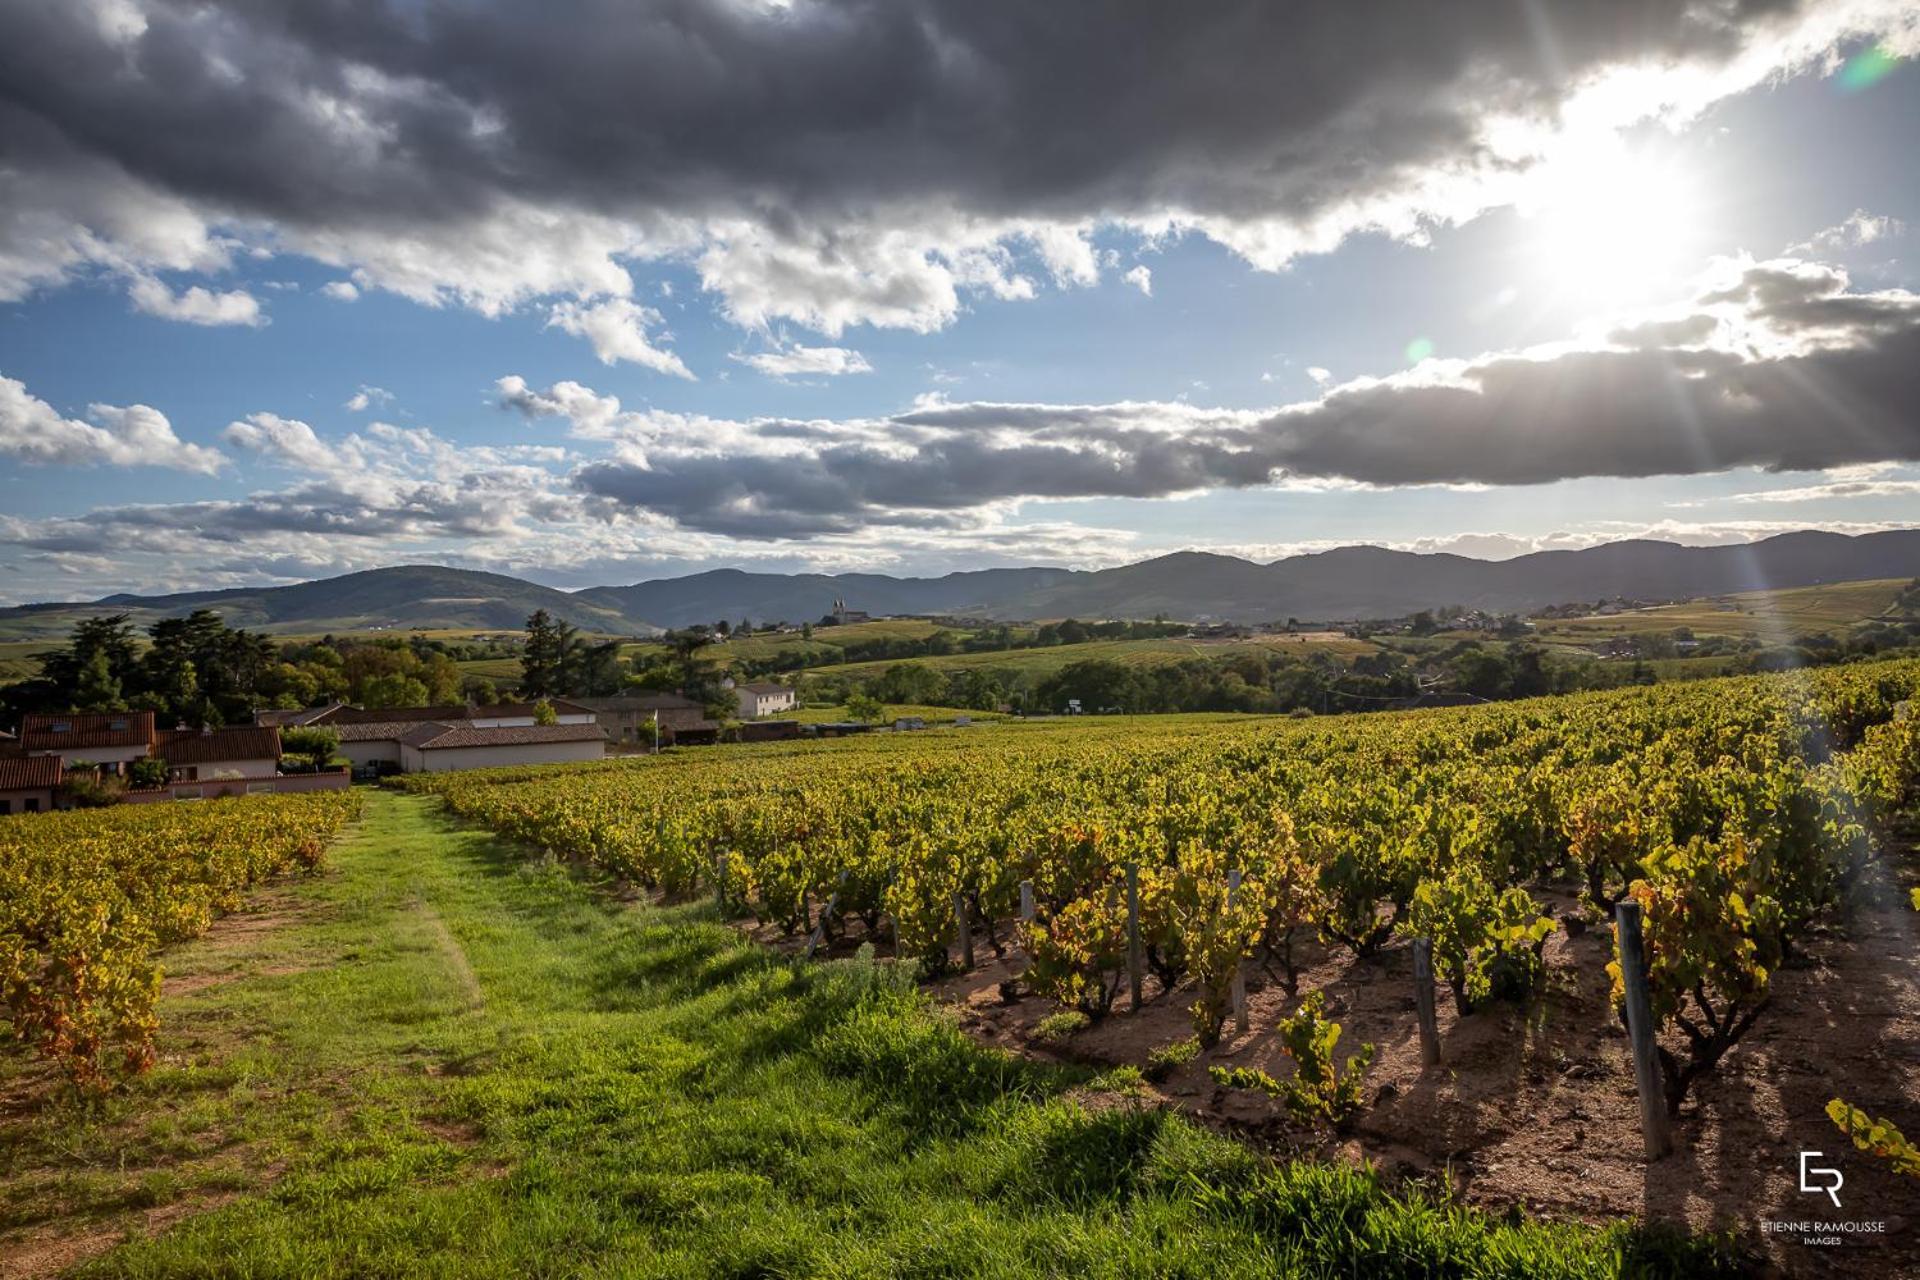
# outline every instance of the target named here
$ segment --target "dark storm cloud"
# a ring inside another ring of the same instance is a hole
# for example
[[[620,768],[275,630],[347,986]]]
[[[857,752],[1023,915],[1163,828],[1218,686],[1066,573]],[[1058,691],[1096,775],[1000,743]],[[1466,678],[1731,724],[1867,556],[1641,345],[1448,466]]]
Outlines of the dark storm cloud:
[[[844,438],[797,455],[786,451],[787,423],[767,433],[770,451],[749,456],[653,447],[642,460],[598,462],[575,473],[575,484],[593,495],[670,517],[685,527],[740,537],[795,537],[1027,498],[1162,497],[1203,489],[1259,486],[1277,481],[1395,486],[1445,484],[1526,485],[1590,476],[1631,477],[1712,472],[1739,467],[1802,470],[1920,459],[1920,297],[1905,292],[1849,293],[1843,274],[1808,263],[1780,262],[1754,266],[1702,299],[1700,311],[1624,329],[1612,346],[1488,357],[1335,388],[1318,401],[1263,414],[1160,405],[935,404],[876,423],[838,424]],[[836,424],[814,424],[816,438],[830,437]]]
[[[102,225],[135,193],[183,200],[206,217],[264,220],[346,265],[405,253],[368,247],[446,228],[457,240],[511,205],[614,219],[648,242],[700,243],[700,219],[742,219],[774,242],[803,243],[822,255],[874,225],[916,226],[929,215],[1052,221],[1179,214],[1251,226],[1317,227],[1357,218],[1355,204],[1412,192],[1439,173],[1500,168],[1486,151],[1485,126],[1495,116],[1549,123],[1569,90],[1610,65],[1721,66],[1757,47],[1785,61],[1807,58],[1847,30],[1790,0],[1641,5],[1624,15],[1618,4],[1284,4],[1239,0],[1196,6],[1141,0],[998,4],[961,0],[798,0],[788,8],[742,0],[570,0],[405,4],[366,0],[77,0],[0,6],[0,164],[35,180],[16,194],[50,219]],[[375,262],[374,274],[459,273],[458,265]],[[563,270],[530,281],[533,292],[584,285]],[[934,302],[905,307],[922,324]],[[914,292],[904,276],[884,288]]]

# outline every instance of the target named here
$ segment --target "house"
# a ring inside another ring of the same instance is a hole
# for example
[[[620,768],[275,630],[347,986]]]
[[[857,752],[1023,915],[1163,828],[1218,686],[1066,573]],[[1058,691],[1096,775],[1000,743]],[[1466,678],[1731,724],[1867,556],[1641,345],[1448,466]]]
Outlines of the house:
[[[32,776],[51,776],[54,789],[65,772],[82,765],[103,773],[125,776],[134,761],[150,758],[166,762],[169,777],[165,785],[124,792],[129,802],[203,798],[268,791],[341,789],[350,783],[345,770],[284,776],[280,772],[280,727],[255,725],[223,728],[156,730],[152,711],[108,713],[34,713],[24,717],[20,745],[23,761],[47,761]],[[50,806],[51,789],[29,788],[44,792]]]
[[[168,789],[174,799],[198,799],[271,790],[279,775],[280,729],[276,726],[244,726],[218,729],[162,731],[156,735],[150,754],[168,764]]]
[[[54,797],[62,778],[60,758],[54,756],[10,757],[0,758],[0,816],[22,813],[50,811],[54,808]]]
[[[766,682],[748,682],[734,686],[738,701],[738,713],[742,719],[753,719],[794,710],[797,704],[796,690],[792,687]]]
[[[463,769],[589,761],[604,757],[606,736],[597,723],[509,726],[480,726],[470,723],[428,723],[418,724],[399,740],[400,768],[406,772],[433,772]]]
[[[576,703],[592,712],[609,739],[617,743],[651,743],[654,724],[658,723],[662,745],[685,744],[685,735],[717,734],[719,724],[707,717],[703,704],[676,693],[660,692],[640,692],[610,697],[575,699]]]
[[[130,762],[148,756],[154,737],[154,712],[145,711],[100,713],[29,713],[22,719],[19,748],[28,756],[56,756],[63,771],[85,762],[106,773],[123,774]]]
[[[593,709],[579,701],[551,699],[546,701],[556,723],[541,726],[542,707],[536,702],[501,703],[482,706],[451,705],[410,708],[364,708],[341,705],[325,708],[302,724],[335,732],[339,754],[347,759],[356,774],[429,771],[598,759],[603,755],[606,736]]]

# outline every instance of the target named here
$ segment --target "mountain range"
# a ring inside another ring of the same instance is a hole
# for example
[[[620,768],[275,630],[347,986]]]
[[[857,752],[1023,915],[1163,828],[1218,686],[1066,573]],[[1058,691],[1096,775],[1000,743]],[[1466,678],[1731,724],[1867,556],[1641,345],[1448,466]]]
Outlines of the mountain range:
[[[1653,540],[1623,541],[1580,550],[1540,552],[1501,561],[1355,545],[1263,563],[1206,552],[1180,552],[1110,569],[1006,568],[909,579],[877,574],[770,574],[721,569],[675,578],[565,592],[503,575],[433,566],[398,566],[281,587],[228,589],[157,596],[122,594],[91,602],[29,605],[0,611],[0,638],[57,637],[79,616],[123,610],[143,622],[204,607],[219,610],[232,624],[279,633],[384,628],[511,629],[539,608],[595,633],[635,634],[715,620],[798,621],[821,618],[837,599],[869,614],[950,614],[1002,620],[1106,617],[1316,621],[1397,616],[1450,604],[1503,612],[1606,598],[1669,600],[1851,580],[1920,576],[1920,528],[1851,536],[1817,531],[1787,533],[1749,544],[1700,548]]]

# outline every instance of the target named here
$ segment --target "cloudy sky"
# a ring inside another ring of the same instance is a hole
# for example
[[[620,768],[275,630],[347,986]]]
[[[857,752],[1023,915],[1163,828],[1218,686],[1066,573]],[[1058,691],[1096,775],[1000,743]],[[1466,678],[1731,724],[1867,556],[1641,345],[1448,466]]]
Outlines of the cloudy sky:
[[[1195,546],[1264,558],[1357,541],[1496,557],[1638,535],[1717,543],[1807,526],[1856,531],[1920,523],[1920,191],[1911,141],[1920,106],[1920,5],[1899,0],[1306,4],[928,0],[67,0],[0,0],[0,602],[273,582],[414,560],[495,569],[566,587],[723,567],[928,572],[1021,562],[1097,566]]]

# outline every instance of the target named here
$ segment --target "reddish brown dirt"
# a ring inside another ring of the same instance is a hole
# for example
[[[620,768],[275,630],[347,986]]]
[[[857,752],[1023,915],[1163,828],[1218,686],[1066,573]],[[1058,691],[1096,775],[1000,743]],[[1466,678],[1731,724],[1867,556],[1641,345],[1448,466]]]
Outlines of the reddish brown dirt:
[[[1644,1154],[1627,1040],[1606,998],[1610,931],[1558,932],[1547,942],[1548,990],[1531,1008],[1503,1005],[1459,1019],[1444,983],[1439,990],[1440,1068],[1421,1068],[1408,946],[1400,941],[1364,962],[1339,947],[1299,944],[1302,992],[1320,988],[1343,1029],[1342,1054],[1363,1041],[1378,1046],[1367,1080],[1368,1106],[1348,1138],[1318,1134],[1294,1124],[1264,1095],[1218,1088],[1207,1073],[1210,1065],[1249,1066],[1283,1077],[1291,1070],[1270,1028],[1296,1003],[1255,969],[1249,976],[1250,1032],[1236,1035],[1231,1022],[1220,1045],[1149,1089],[1149,1099],[1277,1152],[1371,1161],[1391,1176],[1444,1179],[1466,1203],[1497,1209],[1520,1205],[1535,1217],[1603,1222],[1638,1217],[1735,1232],[1771,1272],[1797,1276],[1920,1277],[1920,1185],[1852,1147],[1823,1113],[1837,1095],[1916,1134],[1920,1129],[1920,921],[1901,891],[1811,940],[1806,954],[1775,975],[1773,1002],[1716,1071],[1697,1084],[1676,1125],[1677,1153],[1650,1165]],[[1130,1012],[1124,989],[1113,1014],[1059,1046],[1036,1041],[1031,1031],[1056,1006],[1032,995],[1006,1002],[1000,988],[1025,968],[1011,942],[1003,960],[976,938],[976,969],[934,982],[929,989],[981,1041],[1027,1055],[1144,1066],[1151,1049],[1190,1035],[1188,991],[1165,992],[1148,976],[1142,1009]],[[1885,1232],[1846,1246],[1805,1245],[1762,1224],[1811,1221],[1883,1222]],[[1801,1150],[1825,1153],[1812,1164],[1842,1168],[1841,1208],[1797,1188]],[[755,937],[797,951],[803,939],[754,928]],[[843,955],[859,943],[857,927],[831,949]]]

